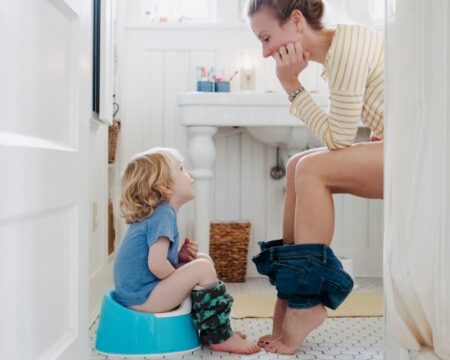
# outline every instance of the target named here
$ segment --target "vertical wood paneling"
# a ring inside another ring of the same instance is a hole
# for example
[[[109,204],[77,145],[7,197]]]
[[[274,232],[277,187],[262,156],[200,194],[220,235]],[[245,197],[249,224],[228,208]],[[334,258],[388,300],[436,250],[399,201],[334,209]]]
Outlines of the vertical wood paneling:
[[[241,188],[240,184],[241,162],[240,131],[232,132],[228,136],[226,132],[220,132],[216,139],[217,158],[216,159],[213,183],[214,183],[214,188],[212,196],[215,199],[213,207],[213,219],[217,221],[239,221],[241,217],[240,202]]]
[[[143,92],[140,96],[142,102],[139,104],[143,111],[140,118],[141,124],[140,131],[144,130],[142,136],[143,136],[142,151],[148,148],[147,144],[155,144],[151,146],[164,145],[164,131],[165,127],[164,108],[164,90],[166,86],[166,81],[165,74],[166,68],[164,51],[146,51],[144,53],[144,61],[143,66],[144,76],[142,77],[140,86]],[[139,128],[135,130],[139,131]]]
[[[181,93],[189,90],[189,81],[190,73],[183,68],[182,71],[174,70],[179,68],[179,64],[189,64],[189,51],[166,51],[164,54],[164,79],[163,83],[164,103],[164,114],[163,118],[164,130],[164,146],[177,147],[180,151],[185,152],[187,148],[187,140],[185,128],[179,123],[177,116],[177,100],[175,94]],[[178,136],[179,133],[185,136]]]
[[[251,235],[251,240],[249,244],[247,272],[247,276],[258,276],[256,270],[250,258],[259,252],[259,248],[257,242],[266,240],[266,224],[265,201],[265,168],[264,145],[254,139],[246,133],[243,133],[241,137],[241,189],[241,216],[243,221],[250,221],[252,226]]]
[[[283,201],[284,203],[284,187],[285,179],[275,180],[271,178],[270,173],[272,167],[276,165],[277,161],[276,156],[276,147],[270,146],[265,146],[265,151],[266,155],[264,176],[265,184],[265,199],[266,197],[265,206],[266,228],[265,240],[272,240],[282,238]]]
[[[241,171],[240,160],[240,133],[227,138],[226,144],[226,172],[224,178],[226,182],[225,188],[218,189],[219,192],[224,192],[226,195],[226,204],[215,204],[220,206],[226,214],[226,218],[231,221],[235,221],[240,219],[240,202],[239,200],[241,192],[240,183]],[[221,163],[216,163],[217,168],[221,167]]]
[[[213,213],[212,213],[214,221],[223,221],[230,220],[226,211],[227,197],[226,191],[227,189],[227,183],[226,185],[228,166],[229,164],[227,160],[227,138],[225,137],[216,136],[216,159],[214,173],[214,177],[212,181],[213,184],[212,189],[213,192],[211,198],[215,200],[212,205]]]
[[[349,195],[344,196],[345,201],[344,210],[345,247],[354,248],[360,247],[367,248],[368,238],[367,234],[368,228],[367,220],[368,214],[368,201],[364,199],[359,198]]]
[[[119,140],[120,144],[117,156],[123,167],[133,153],[140,151],[140,143],[142,140],[141,134],[143,133],[142,128],[139,127],[140,123],[139,117],[142,112],[144,91],[140,87],[140,83],[142,78],[144,55],[143,49],[129,48],[124,59],[121,77],[121,92],[122,96],[121,107],[122,125]]]
[[[368,247],[372,249],[381,249],[383,246],[383,231],[384,227],[383,214],[383,202],[380,200],[370,200],[368,206],[368,242]]]
[[[344,201],[344,195],[338,194],[333,195],[333,199],[335,208],[335,228],[333,236],[332,247],[345,247],[345,235],[344,208],[345,210]]]
[[[240,54],[240,50],[218,50],[216,53],[215,71],[219,74],[223,72],[225,76],[225,80],[228,80],[231,75],[237,70],[239,71],[241,65]],[[236,92],[240,90],[239,76],[236,76],[230,84],[231,88],[229,89],[233,92]]]

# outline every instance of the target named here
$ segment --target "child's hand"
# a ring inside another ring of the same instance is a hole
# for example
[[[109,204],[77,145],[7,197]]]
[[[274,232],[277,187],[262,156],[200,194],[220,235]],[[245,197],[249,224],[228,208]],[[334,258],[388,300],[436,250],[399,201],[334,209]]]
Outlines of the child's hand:
[[[184,242],[179,252],[179,262],[184,263],[186,263],[196,259],[198,250],[198,243],[192,240],[188,237],[186,237]]]

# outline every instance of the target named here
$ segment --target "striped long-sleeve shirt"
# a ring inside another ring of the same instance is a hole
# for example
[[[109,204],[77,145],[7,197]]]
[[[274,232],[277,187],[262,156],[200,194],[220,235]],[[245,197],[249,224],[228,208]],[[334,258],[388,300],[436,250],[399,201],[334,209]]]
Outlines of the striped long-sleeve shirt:
[[[338,25],[327,54],[322,76],[328,82],[329,92],[329,110],[328,114],[314,102],[308,91],[304,90],[294,99],[290,109],[290,113],[300,118],[323,142],[330,149],[338,149],[350,146],[353,142],[360,122],[369,127],[379,139],[383,139],[384,127],[383,119],[384,115],[383,103],[384,99],[384,47],[381,35],[368,27],[356,25]]]

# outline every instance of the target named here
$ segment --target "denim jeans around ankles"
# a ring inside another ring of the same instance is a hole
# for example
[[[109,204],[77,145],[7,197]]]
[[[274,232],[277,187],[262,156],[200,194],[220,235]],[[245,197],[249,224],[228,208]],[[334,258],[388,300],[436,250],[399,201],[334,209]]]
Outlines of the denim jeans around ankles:
[[[318,244],[284,245],[281,239],[267,242],[259,242],[261,252],[252,259],[257,268],[258,272],[269,277],[270,283],[276,287],[279,299],[288,300],[288,306],[292,308],[310,308],[320,304],[335,309],[344,301],[353,288],[353,280],[344,270],[340,261],[329,246]]]

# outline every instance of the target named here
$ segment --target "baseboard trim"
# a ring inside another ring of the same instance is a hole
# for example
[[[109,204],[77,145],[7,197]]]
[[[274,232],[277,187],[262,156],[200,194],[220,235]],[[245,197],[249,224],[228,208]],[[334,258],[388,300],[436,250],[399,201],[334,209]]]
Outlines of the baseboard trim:
[[[98,316],[103,298],[105,292],[113,287],[112,267],[113,263],[113,257],[109,257],[106,263],[101,266],[90,278],[89,283],[89,325],[92,325]]]

